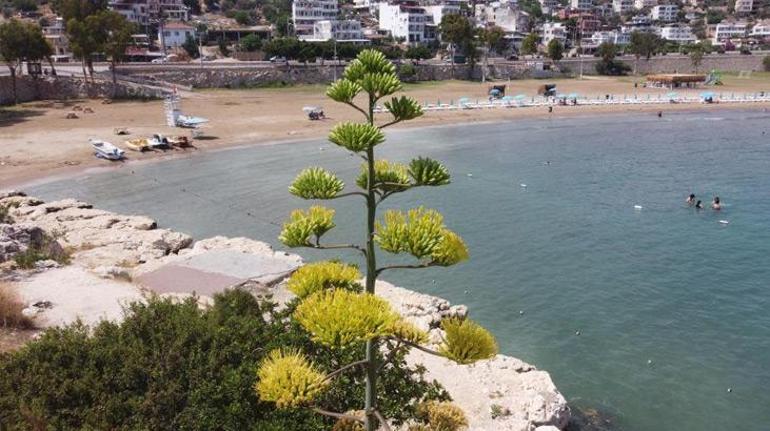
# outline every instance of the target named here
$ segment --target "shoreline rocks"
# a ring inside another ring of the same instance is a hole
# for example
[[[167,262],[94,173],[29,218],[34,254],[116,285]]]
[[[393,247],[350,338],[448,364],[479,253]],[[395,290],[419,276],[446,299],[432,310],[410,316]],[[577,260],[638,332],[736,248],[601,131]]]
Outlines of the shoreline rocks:
[[[163,297],[181,298],[196,294],[202,307],[209,304],[214,293],[235,285],[242,286],[257,295],[268,295],[280,303],[293,297],[285,287],[285,279],[303,263],[298,255],[273,249],[269,244],[246,238],[215,237],[196,241],[188,235],[159,227],[153,219],[142,216],[127,216],[92,208],[91,204],[71,199],[46,203],[18,192],[0,192],[0,205],[6,206],[16,225],[0,225],[0,255],[13,253],[12,247],[3,249],[6,232],[40,232],[55,237],[63,247],[73,251],[70,265],[64,267],[38,268],[30,273],[17,271],[9,278],[17,280],[16,286],[40,326],[45,327],[68,324],[80,319],[89,325],[104,319],[116,321],[122,319],[124,307],[130,302],[143,301],[151,291]],[[503,355],[471,365],[459,365],[414,349],[407,358],[410,364],[424,364],[427,369],[427,378],[439,381],[468,416],[470,430],[546,431],[565,428],[570,418],[569,407],[547,373],[518,359]],[[377,294],[390,302],[396,311],[429,334],[432,345],[440,343],[443,334],[438,325],[444,317],[465,317],[469,310],[463,305],[453,305],[447,300],[378,281]],[[32,307],[42,302],[47,307]]]

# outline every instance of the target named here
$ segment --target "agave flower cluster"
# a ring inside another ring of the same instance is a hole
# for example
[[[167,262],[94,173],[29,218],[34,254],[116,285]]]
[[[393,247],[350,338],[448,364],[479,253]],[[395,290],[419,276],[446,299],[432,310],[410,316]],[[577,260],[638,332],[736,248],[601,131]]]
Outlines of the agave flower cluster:
[[[335,227],[333,209],[319,206],[293,211],[278,238],[289,247],[310,247],[320,249],[353,249],[361,253],[366,261],[364,286],[358,282],[364,277],[355,266],[331,261],[309,264],[295,272],[288,282],[288,288],[301,299],[292,317],[311,334],[314,341],[334,349],[366,344],[366,357],[325,376],[300,352],[273,352],[260,367],[256,389],[262,400],[275,402],[278,407],[314,406],[314,402],[336,375],[356,367],[364,368],[367,383],[364,416],[365,428],[372,431],[378,424],[387,428],[387,421],[377,410],[376,375],[383,364],[376,363],[374,352],[380,347],[398,349],[418,348],[466,364],[495,356],[498,347],[492,335],[477,324],[466,319],[447,320],[441,325],[447,335],[437,351],[424,347],[429,335],[402,318],[387,302],[375,295],[374,288],[377,277],[386,270],[453,265],[468,259],[468,250],[460,236],[448,228],[439,212],[421,207],[404,211],[387,210],[378,221],[376,214],[378,205],[390,196],[419,187],[442,186],[450,183],[450,174],[444,165],[430,158],[418,157],[406,163],[375,159],[375,147],[386,142],[382,128],[423,115],[420,107],[412,98],[393,96],[401,87],[394,65],[377,50],[365,50],[346,68],[343,78],[329,85],[327,96],[360,112],[366,118],[362,123],[346,122],[337,124],[328,135],[332,143],[361,157],[364,161],[353,190],[347,191],[344,182],[333,173],[319,167],[310,167],[300,172],[289,188],[291,194],[307,200],[327,200],[350,196],[364,197],[368,232],[362,244],[327,244],[322,241],[325,234]],[[376,249],[395,254],[407,254],[414,258],[414,264],[376,266]],[[375,116],[380,99],[391,96],[383,105],[389,115]],[[362,100],[366,102],[363,107],[355,103]],[[321,413],[330,413],[322,409],[315,409]]]

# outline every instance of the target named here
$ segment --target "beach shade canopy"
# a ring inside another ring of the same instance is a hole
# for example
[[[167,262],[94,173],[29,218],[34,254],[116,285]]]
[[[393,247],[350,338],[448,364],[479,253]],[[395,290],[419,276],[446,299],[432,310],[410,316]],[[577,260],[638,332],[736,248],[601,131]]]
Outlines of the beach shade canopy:
[[[670,98],[674,98],[678,97],[678,93],[674,92],[668,92],[666,96]]]
[[[556,97],[562,99],[568,98],[567,97],[567,95],[563,94],[557,94]]]
[[[509,101],[513,100],[513,97],[512,96],[505,96],[501,99],[505,101]]]
[[[524,94],[519,94],[513,97],[515,98],[513,99],[518,100],[522,100],[526,98],[527,96]]]
[[[568,96],[568,98],[573,99],[575,99],[581,96],[577,93],[570,93]]]
[[[712,92],[704,92],[700,94],[700,97],[704,99],[713,98],[715,97],[715,94]]]
[[[458,99],[458,104],[465,104],[470,103],[470,99],[467,97],[462,97]]]

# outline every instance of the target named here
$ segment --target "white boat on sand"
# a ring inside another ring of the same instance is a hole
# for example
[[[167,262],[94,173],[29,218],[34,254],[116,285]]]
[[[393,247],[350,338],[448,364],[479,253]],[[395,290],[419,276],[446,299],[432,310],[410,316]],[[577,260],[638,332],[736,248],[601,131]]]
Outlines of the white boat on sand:
[[[125,153],[124,150],[120,149],[109,142],[96,139],[88,139],[92,147],[96,152],[96,157],[102,158],[110,160],[119,160],[123,158]]]

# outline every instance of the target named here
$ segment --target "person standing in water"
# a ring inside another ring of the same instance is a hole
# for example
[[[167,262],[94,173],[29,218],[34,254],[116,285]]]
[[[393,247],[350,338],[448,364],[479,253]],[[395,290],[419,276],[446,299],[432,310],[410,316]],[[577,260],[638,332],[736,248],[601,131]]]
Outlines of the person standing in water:
[[[702,209],[703,209],[702,201],[700,200],[699,199],[695,205],[695,208],[699,210]]]
[[[712,209],[717,211],[721,210],[721,206],[720,199],[718,196],[714,198],[714,199],[711,206]]]
[[[686,204],[689,206],[693,206],[695,203],[695,194],[693,194],[691,193],[686,200]]]

